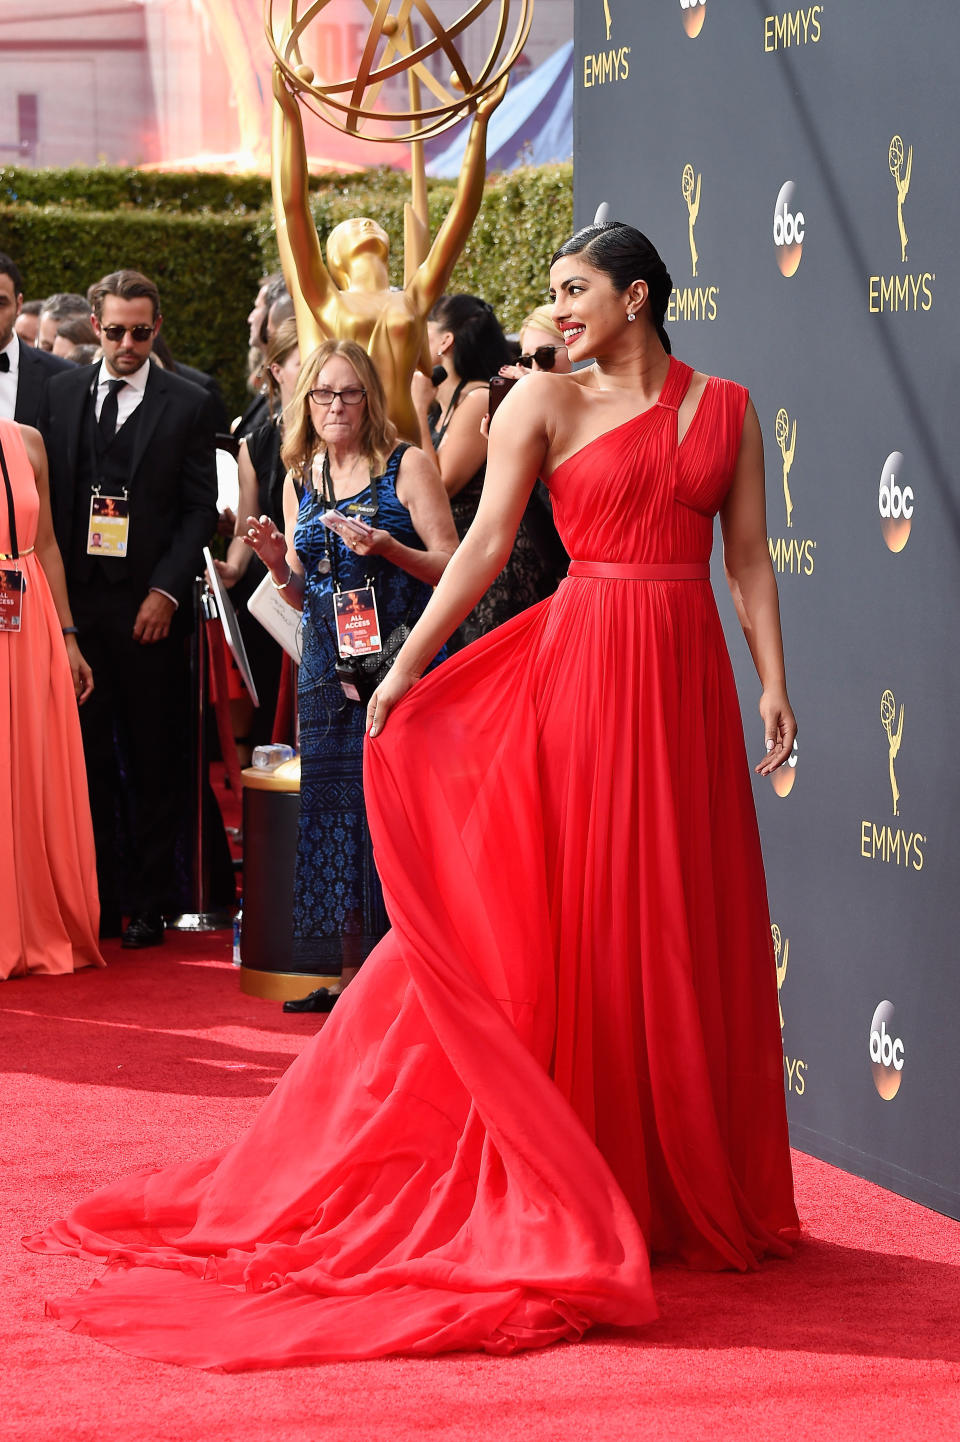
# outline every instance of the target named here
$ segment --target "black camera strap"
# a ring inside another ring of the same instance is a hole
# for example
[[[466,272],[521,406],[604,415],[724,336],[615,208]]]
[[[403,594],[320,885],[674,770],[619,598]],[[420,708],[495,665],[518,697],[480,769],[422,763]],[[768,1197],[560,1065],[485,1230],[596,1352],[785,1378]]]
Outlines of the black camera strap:
[[[2,442],[0,440],[0,467],[2,471],[6,494],[8,514],[11,554],[11,559],[19,560],[19,552],[13,492]]]
[[[330,529],[324,526],[324,548],[335,592],[340,593],[342,589],[339,577],[339,558],[335,535],[332,540]],[[334,489],[327,450],[323,454],[321,473],[324,504],[331,510],[336,510],[338,504]],[[371,493],[372,511],[368,518],[371,524],[375,522],[379,505],[377,483],[377,478],[371,474],[369,488]],[[367,574],[366,585],[372,588],[374,580]]]

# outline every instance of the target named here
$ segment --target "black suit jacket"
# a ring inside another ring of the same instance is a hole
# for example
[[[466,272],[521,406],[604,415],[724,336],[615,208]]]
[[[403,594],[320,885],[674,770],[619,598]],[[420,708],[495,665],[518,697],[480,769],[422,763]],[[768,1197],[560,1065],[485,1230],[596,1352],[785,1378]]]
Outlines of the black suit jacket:
[[[174,365],[175,373],[206,390],[212,396],[216,410],[216,428],[218,434],[229,433],[229,418],[220,388],[214,377],[203,371],[175,360]]]
[[[34,427],[38,425],[45,389],[53,375],[76,368],[70,361],[37,348],[27,346],[18,337],[19,349],[19,360],[17,394],[14,418],[16,422]]]
[[[215,406],[207,391],[157,366],[151,366],[140,408],[129,474],[130,537],[126,563],[129,580],[141,599],[153,587],[169,593],[188,614],[192,582],[202,567],[202,549],[215,531],[218,516],[215,450]],[[99,373],[99,362],[54,376],[47,387],[40,423],[50,463],[50,487],[54,524],[60,549],[67,566],[72,552],[76,489],[82,464],[85,416],[89,424],[87,405]]]

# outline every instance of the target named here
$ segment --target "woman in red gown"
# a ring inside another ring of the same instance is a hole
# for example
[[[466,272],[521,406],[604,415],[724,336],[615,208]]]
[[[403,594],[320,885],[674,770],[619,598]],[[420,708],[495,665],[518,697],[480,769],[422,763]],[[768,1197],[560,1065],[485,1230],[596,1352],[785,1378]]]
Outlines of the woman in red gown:
[[[392,929],[240,1141],[215,1157],[111,1184],[27,1244],[38,1250],[108,1257],[104,1283],[53,1306],[61,1321],[143,1356],[222,1370],[470,1348],[502,1353],[578,1336],[595,1323],[634,1328],[655,1318],[650,1253],[702,1268],[754,1269],[763,1255],[787,1255],[798,1226],[792,1195],[775,978],[761,857],[735,686],[708,577],[714,513],[722,515],[726,570],[762,684],[766,774],[788,757],[796,730],[785,687],[776,588],[766,545],[761,436],[744,389],[697,373],[669,356],[662,322],[672,284],[654,248],[633,228],[613,223],[580,232],[553,260],[554,311],[574,360],[596,359],[573,376],[532,376],[508,397],[491,429],[488,477],[477,518],[369,710],[366,798]],[[489,634],[420,680],[419,673],[502,567],[536,476],[546,476],[572,571],[554,596]]]

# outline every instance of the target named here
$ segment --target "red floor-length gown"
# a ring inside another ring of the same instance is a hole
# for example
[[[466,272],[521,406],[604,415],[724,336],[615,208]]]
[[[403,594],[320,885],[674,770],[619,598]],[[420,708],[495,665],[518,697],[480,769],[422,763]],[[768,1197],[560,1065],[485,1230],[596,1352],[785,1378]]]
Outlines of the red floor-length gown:
[[[20,632],[0,631],[0,980],[36,973],[54,975],[103,964],[98,945],[99,909],[94,844],[76,696],[60,624],[44,571],[33,549],[36,538],[40,504],[34,472],[18,425],[3,419],[0,430],[13,496],[20,560],[0,560],[0,569],[20,569],[25,580]],[[12,554],[6,489],[0,477],[0,553]]]
[[[572,455],[549,479],[561,535],[578,561],[646,563],[660,579],[567,578],[555,596],[483,638],[420,682],[367,749],[366,797],[393,927],[239,1142],[216,1157],[109,1185],[28,1244],[37,1249],[108,1257],[106,1281],[54,1306],[61,1321],[145,1357],[229,1369],[468,1348],[505,1352],[578,1336],[593,1323],[634,1327],[655,1317],[648,1253],[673,1254],[700,1268],[753,1268],[764,1253],[785,1254],[796,1231],[784,1103],[775,975],[755,815],[733,678],[706,571],[715,514],[732,476],[747,397],[741,387],[712,379],[679,449],[676,413],[692,372],[674,360],[659,403]]]

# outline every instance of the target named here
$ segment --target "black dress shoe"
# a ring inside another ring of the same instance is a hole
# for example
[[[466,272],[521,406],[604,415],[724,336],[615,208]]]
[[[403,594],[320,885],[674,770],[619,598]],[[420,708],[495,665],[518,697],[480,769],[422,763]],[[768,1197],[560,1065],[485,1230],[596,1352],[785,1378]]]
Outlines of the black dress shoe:
[[[122,935],[122,947],[126,949],[139,949],[158,946],[164,943],[164,925],[162,915],[153,913],[134,914]]]
[[[282,1008],[284,1012],[299,1013],[330,1013],[340,993],[331,991],[326,988],[318,988],[302,998],[285,1001]]]

